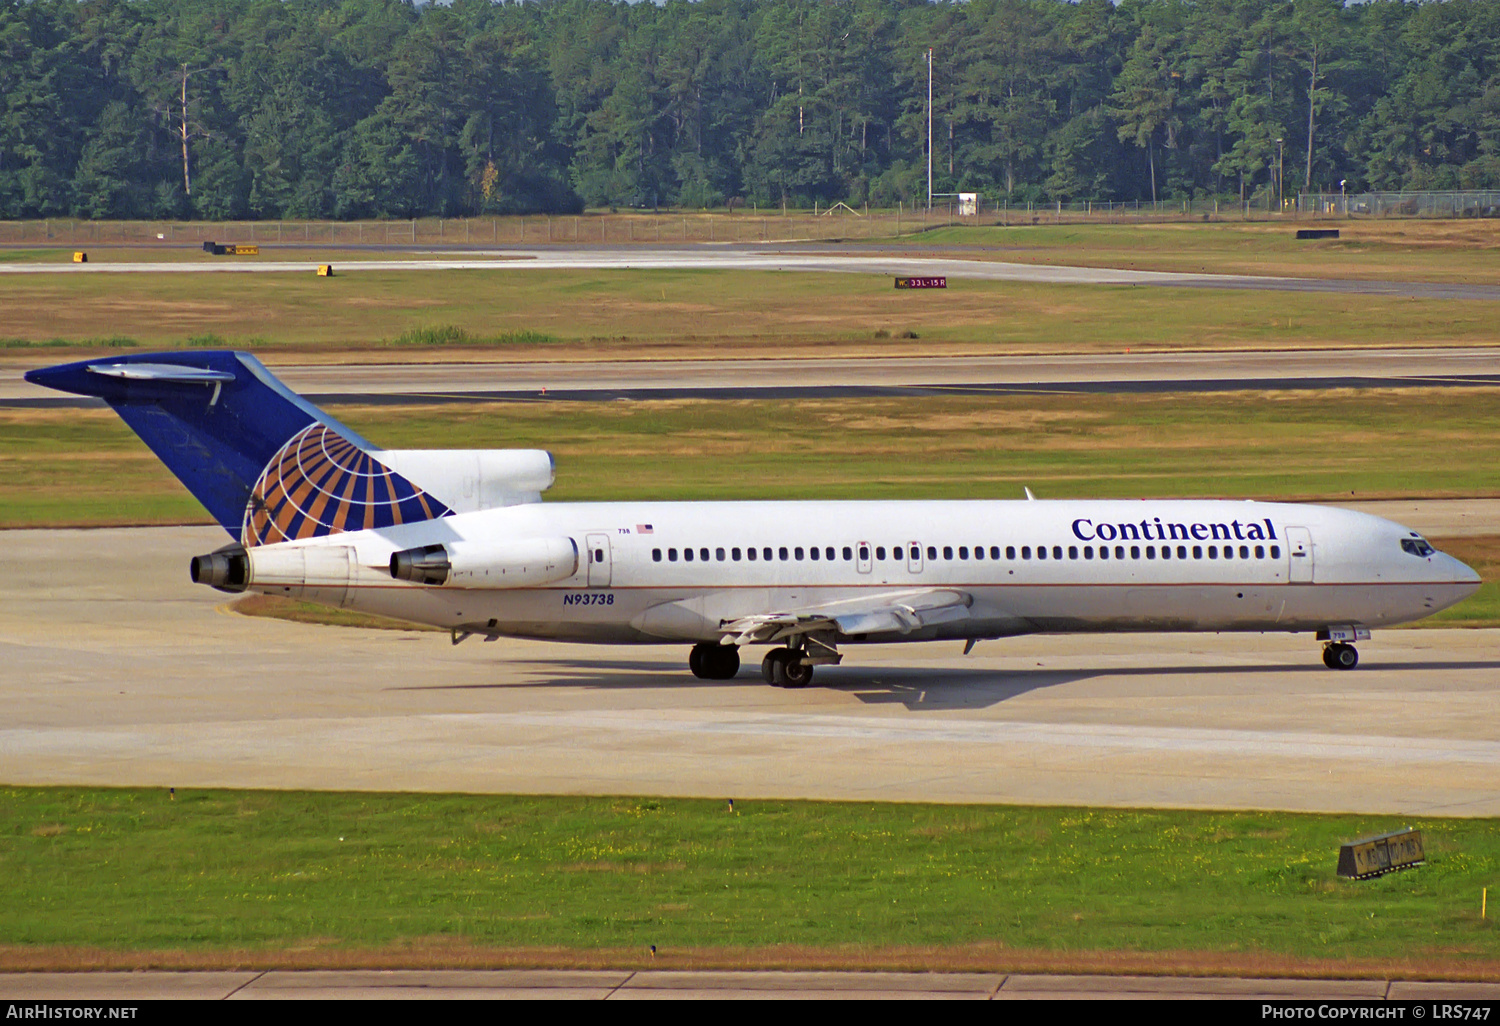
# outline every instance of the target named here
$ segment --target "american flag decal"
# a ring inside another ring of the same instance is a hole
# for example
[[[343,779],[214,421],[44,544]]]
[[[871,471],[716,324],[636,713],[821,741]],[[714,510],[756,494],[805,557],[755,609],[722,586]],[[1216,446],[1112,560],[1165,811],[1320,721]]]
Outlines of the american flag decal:
[[[653,528],[651,524],[636,524],[636,534],[653,534]]]

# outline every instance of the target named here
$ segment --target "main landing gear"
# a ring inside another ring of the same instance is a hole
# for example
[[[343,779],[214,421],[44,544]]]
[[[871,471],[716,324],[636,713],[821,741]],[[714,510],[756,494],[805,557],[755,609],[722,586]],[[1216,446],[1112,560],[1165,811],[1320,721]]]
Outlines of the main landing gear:
[[[764,658],[762,664],[762,674],[765,681],[773,686],[791,688],[804,688],[811,682],[813,675],[813,665],[805,660],[802,652],[789,648],[778,648],[770,651]]]
[[[1323,660],[1326,666],[1332,669],[1350,670],[1357,666],[1359,657],[1357,651],[1354,646],[1343,642],[1334,642],[1325,645],[1323,652]]]
[[[689,668],[698,679],[725,680],[734,678],[740,667],[740,658],[737,646],[706,643],[694,645],[689,656]]]

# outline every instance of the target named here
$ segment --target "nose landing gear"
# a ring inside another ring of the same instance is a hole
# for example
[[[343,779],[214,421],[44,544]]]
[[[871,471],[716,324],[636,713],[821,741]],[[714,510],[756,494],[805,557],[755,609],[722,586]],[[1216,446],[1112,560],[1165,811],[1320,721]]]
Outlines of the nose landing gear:
[[[1353,625],[1337,625],[1318,629],[1316,639],[1326,643],[1323,650],[1323,660],[1326,666],[1332,669],[1350,670],[1356,667],[1359,660],[1358,653],[1351,642],[1369,640],[1371,633],[1368,627]]]
[[[1356,649],[1352,645],[1342,642],[1334,642],[1326,645],[1323,650],[1323,660],[1326,666],[1332,669],[1350,670],[1357,666],[1359,657]]]

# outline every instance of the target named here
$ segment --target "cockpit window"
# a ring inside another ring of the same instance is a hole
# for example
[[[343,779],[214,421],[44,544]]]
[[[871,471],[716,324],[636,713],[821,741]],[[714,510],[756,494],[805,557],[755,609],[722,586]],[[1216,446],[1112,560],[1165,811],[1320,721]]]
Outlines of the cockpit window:
[[[1401,540],[1401,546],[1404,551],[1415,556],[1424,557],[1432,555],[1435,551],[1433,547],[1423,539],[1417,538],[1406,538]]]

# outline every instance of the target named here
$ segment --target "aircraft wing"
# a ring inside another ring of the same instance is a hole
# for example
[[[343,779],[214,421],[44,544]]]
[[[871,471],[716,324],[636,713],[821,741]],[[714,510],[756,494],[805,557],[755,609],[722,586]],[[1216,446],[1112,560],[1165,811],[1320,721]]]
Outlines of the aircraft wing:
[[[721,643],[739,645],[774,642],[793,636],[818,631],[836,631],[844,635],[907,634],[919,628],[966,618],[974,598],[968,593],[950,589],[922,589],[882,593],[853,599],[742,617],[721,626]]]

